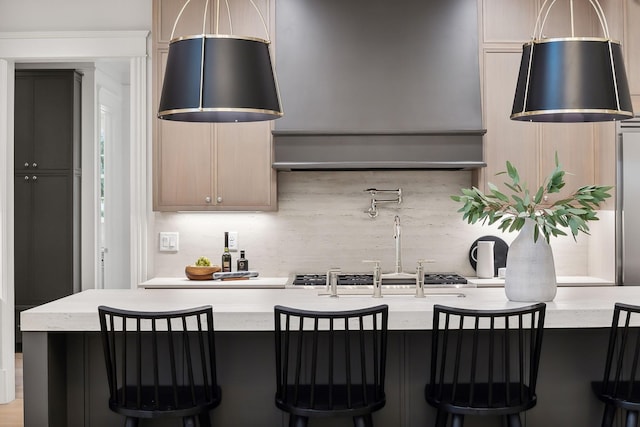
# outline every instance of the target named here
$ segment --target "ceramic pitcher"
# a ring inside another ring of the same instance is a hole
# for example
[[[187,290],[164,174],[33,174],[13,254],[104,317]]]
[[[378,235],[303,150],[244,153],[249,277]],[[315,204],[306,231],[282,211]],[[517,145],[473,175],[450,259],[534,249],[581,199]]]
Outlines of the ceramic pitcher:
[[[495,241],[478,241],[477,245],[472,252],[472,257],[477,263],[476,267],[477,277],[486,279],[494,277],[495,268],[494,265],[494,249]]]

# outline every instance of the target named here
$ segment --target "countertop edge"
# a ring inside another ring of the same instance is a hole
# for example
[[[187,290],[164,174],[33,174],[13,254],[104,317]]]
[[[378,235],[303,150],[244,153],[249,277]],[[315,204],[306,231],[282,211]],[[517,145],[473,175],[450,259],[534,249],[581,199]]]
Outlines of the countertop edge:
[[[437,303],[456,307],[492,309],[523,306],[530,304],[508,301],[502,288],[464,288],[453,291],[445,289],[427,292],[427,298],[416,298],[411,295],[388,295],[376,300],[368,295],[344,295],[338,298],[319,296],[317,290],[283,289],[182,289],[88,290],[21,312],[21,331],[26,332],[70,332],[99,330],[97,308],[100,304],[143,311],[158,311],[185,308],[208,304],[213,306],[216,331],[273,331],[273,306],[280,305],[323,311],[352,309],[384,304],[389,305],[389,330],[415,330],[430,329],[433,305]],[[547,303],[546,328],[592,328],[609,327],[615,302],[623,302],[640,305],[640,287],[628,286],[591,286],[587,287],[559,287],[557,295],[553,301]]]

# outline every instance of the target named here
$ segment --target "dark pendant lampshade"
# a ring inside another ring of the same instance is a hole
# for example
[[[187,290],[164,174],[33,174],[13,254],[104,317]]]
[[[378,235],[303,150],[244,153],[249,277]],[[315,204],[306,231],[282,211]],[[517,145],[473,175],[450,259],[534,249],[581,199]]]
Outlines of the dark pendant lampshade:
[[[207,34],[181,37],[171,41],[169,49],[158,115],[159,119],[193,122],[247,122],[277,119],[283,115],[277,85],[268,48],[269,41],[257,38]]]
[[[634,116],[620,43],[608,39],[598,38],[583,38],[569,37],[537,40],[524,44],[511,118],[515,120],[541,122],[590,122],[616,120],[623,120]]]

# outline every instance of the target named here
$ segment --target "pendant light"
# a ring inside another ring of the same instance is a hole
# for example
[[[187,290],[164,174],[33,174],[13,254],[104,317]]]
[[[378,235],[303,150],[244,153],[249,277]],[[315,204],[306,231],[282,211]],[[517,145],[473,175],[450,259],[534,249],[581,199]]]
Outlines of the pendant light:
[[[158,113],[159,119],[192,122],[247,122],[277,119],[283,115],[275,74],[272,66],[268,40],[258,38],[233,35],[231,16],[228,0],[225,0],[228,14],[231,34],[218,34],[220,4],[217,0],[215,34],[206,34],[205,27],[209,0],[206,1],[203,21],[202,34],[185,36],[174,38],[175,29],[182,14],[191,0],[187,0],[177,17],[172,31]],[[259,15],[265,31],[268,35],[267,27],[263,17],[253,0],[249,0]]]
[[[604,13],[597,0],[588,0],[595,11],[604,35],[603,37],[576,37],[574,31],[573,0],[570,0],[571,24],[571,37],[557,38],[543,38],[542,32],[549,13],[557,0],[545,0],[538,15],[532,40],[524,45],[511,116],[513,120],[541,122],[592,122],[629,119],[634,116],[620,43],[610,39],[608,27]]]

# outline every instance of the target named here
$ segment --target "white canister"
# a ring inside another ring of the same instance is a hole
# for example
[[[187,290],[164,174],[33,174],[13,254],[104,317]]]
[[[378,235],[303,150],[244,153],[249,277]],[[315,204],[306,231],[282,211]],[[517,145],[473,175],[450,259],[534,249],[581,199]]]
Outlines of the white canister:
[[[477,246],[473,248],[471,255],[473,260],[476,261],[476,267],[477,277],[483,279],[493,278],[495,273],[494,258],[494,249],[495,241],[478,241]]]

